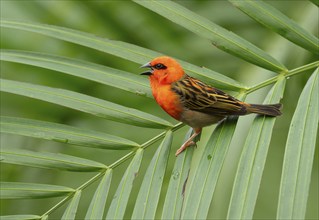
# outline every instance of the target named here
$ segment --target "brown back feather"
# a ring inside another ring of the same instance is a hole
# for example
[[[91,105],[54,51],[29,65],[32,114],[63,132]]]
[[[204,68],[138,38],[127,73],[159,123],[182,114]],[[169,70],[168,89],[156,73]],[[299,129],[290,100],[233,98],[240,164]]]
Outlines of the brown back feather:
[[[230,115],[243,115],[247,113],[246,109],[246,105],[242,102],[229,95],[198,80],[187,75],[185,75],[181,80],[177,81],[172,84],[172,90],[178,94],[183,105],[188,109],[205,113],[215,115],[225,116]]]

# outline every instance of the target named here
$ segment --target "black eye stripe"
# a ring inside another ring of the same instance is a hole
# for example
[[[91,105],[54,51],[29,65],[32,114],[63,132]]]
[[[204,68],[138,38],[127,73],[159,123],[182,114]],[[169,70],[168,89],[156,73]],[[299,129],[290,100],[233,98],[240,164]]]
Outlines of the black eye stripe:
[[[156,64],[152,67],[158,70],[162,69],[166,69],[167,67],[161,63],[157,63],[159,64]]]

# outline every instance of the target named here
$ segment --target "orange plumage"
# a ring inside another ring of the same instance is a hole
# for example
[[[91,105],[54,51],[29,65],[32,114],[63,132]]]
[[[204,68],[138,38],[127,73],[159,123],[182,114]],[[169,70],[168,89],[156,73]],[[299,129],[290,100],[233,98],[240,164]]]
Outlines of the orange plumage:
[[[187,75],[177,61],[167,56],[162,56],[154,59],[150,62],[142,66],[151,69],[141,74],[149,76],[152,92],[155,99],[160,106],[170,115],[177,120],[181,121],[190,126],[194,129],[194,134],[176,151],[176,156],[179,154],[189,146],[194,144],[193,140],[201,131],[203,127],[216,123],[231,115],[244,115],[254,113],[271,116],[276,116],[281,115],[281,104],[265,105],[248,104],[237,99],[223,92]]]

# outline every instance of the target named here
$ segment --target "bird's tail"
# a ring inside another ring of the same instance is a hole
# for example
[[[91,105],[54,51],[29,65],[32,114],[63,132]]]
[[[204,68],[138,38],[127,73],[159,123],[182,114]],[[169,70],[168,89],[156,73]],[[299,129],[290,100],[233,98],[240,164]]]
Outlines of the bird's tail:
[[[278,104],[263,105],[255,104],[250,104],[247,109],[247,112],[252,113],[254,113],[262,115],[273,116],[277,116],[281,115],[282,104],[278,103]]]

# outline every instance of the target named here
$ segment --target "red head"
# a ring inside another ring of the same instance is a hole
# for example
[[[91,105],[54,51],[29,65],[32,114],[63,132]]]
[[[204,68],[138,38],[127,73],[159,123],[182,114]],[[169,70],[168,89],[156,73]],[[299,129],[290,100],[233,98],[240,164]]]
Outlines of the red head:
[[[175,60],[169,57],[165,56],[161,56],[154,59],[150,62],[140,67],[146,67],[151,68],[150,70],[143,73],[141,74],[144,75],[148,75],[150,78],[151,82],[153,82],[157,84],[165,85],[166,84],[170,84],[181,79],[184,75],[184,71],[179,63]]]

